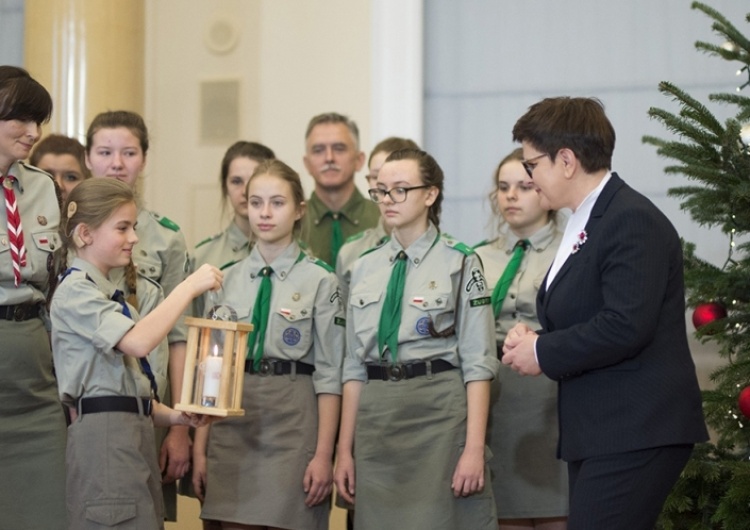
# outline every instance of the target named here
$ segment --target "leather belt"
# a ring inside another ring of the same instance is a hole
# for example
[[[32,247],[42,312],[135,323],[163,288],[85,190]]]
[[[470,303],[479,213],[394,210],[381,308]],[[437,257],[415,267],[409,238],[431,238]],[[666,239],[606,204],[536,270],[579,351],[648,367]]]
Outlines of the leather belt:
[[[263,377],[273,375],[287,375],[293,372],[299,375],[312,375],[315,370],[315,366],[297,361],[287,361],[268,359],[262,359],[258,371],[254,369],[252,360],[247,360],[245,366],[245,372],[251,374],[257,374]]]
[[[427,375],[428,371],[428,366],[430,374],[435,374],[454,369],[456,367],[444,360],[436,360],[432,361],[424,361],[405,364],[401,363],[377,364],[366,364],[368,378],[373,380],[396,381]]]
[[[138,398],[130,396],[106,396],[100,397],[81,398],[78,409],[79,413],[83,415],[87,414],[105,412],[126,412],[139,414],[142,411],[144,415],[150,416],[152,409],[152,400],[149,398]],[[139,408],[139,400],[141,403],[141,408]]]
[[[40,315],[41,304],[35,304],[0,305],[0,320],[17,321],[24,321],[39,317]]]

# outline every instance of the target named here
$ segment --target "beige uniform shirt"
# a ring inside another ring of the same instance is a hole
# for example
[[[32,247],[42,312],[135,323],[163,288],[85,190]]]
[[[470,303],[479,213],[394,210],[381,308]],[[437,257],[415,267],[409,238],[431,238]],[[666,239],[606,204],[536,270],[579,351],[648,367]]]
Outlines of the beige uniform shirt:
[[[148,210],[140,209],[138,213],[136,230],[139,240],[133,251],[133,260],[139,273],[153,280],[161,286],[165,297],[169,295],[174,288],[187,277],[190,266],[185,239],[178,226],[168,219]],[[168,339],[169,344],[187,340],[187,330],[185,324],[181,321],[169,332]],[[113,271],[110,276],[121,291],[126,290],[122,273]]]
[[[336,269],[336,273],[339,280],[339,285],[343,303],[345,308],[347,302],[352,269],[355,261],[365,252],[377,246],[383,242],[387,236],[383,223],[381,219],[376,227],[368,229],[349,238],[341,248],[337,258]]]
[[[431,223],[428,230],[406,250],[394,238],[357,260],[352,271],[351,287],[347,309],[347,351],[344,363],[343,380],[367,381],[365,363],[381,363],[381,354],[378,350],[378,326],[394,261],[401,250],[405,251],[408,257],[398,343],[398,361],[404,363],[426,360],[444,360],[461,369],[464,382],[493,379],[498,372],[499,362],[496,357],[490,297],[483,274],[480,260],[469,248],[446,235],[441,235]],[[436,332],[441,332],[445,336],[433,337],[430,332],[430,322]],[[387,362],[391,361],[390,351],[386,348],[384,357]]]
[[[126,333],[132,328],[139,317],[135,308],[129,307],[132,318],[125,315],[120,303],[111,299],[116,287],[94,266],[78,257],[72,263],[73,270],[60,282],[54,295],[50,312],[52,323],[52,346],[57,375],[60,398],[66,405],[75,406],[81,397],[91,397],[119,395],[149,397],[150,387],[148,379],[141,369],[138,359],[121,353],[115,347]]]
[[[314,365],[313,383],[316,393],[341,394],[341,369],[344,347],[344,320],[336,276],[327,265],[303,253],[297,243],[293,243],[270,264],[272,270],[272,292],[270,310],[264,345],[264,357],[269,358],[301,362]],[[239,321],[250,323],[255,300],[262,278],[258,273],[266,264],[256,247],[247,258],[225,270],[222,303],[235,309]]]
[[[206,263],[216,266],[222,270],[240,261],[249,255],[251,247],[251,243],[245,235],[233,221],[224,231],[197,244],[195,248],[191,259],[193,272]],[[198,317],[204,317],[203,297],[196,297],[193,302],[192,315]]]
[[[530,247],[526,251],[517,273],[509,288],[498,319],[495,324],[497,344],[502,344],[508,331],[517,323],[523,323],[534,329],[539,329],[539,324],[536,312],[536,297],[562,238],[562,234],[555,223],[550,222],[530,237]],[[515,245],[520,238],[509,232],[490,242],[480,244],[474,249],[483,261],[488,288],[492,292],[510,259]]]
[[[14,284],[14,275],[8,235],[7,216],[4,194],[0,195],[0,305],[43,302],[47,293],[49,274],[54,271],[55,252],[61,251],[61,242],[58,230],[60,219],[60,210],[57,200],[54,182],[50,176],[39,169],[17,162],[10,166],[8,174],[15,176],[14,190],[21,221],[27,255],[27,265],[21,268],[21,282],[17,288]]]
[[[327,214],[328,208],[313,191],[307,203],[306,215],[302,218],[300,238],[314,255],[334,267],[331,257],[332,248],[331,243],[333,224],[333,218]],[[376,226],[380,218],[380,210],[376,204],[361,194],[358,188],[355,188],[353,195],[337,214],[341,224],[343,241],[352,236],[368,228]]]

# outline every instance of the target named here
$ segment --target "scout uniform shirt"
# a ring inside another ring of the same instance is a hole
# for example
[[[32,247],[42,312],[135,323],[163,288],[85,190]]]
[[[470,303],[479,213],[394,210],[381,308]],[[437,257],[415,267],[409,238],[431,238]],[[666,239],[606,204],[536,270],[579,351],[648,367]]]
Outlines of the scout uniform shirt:
[[[55,183],[49,175],[34,167],[17,161],[9,167],[8,174],[18,178],[13,186],[19,211],[27,256],[27,265],[21,268],[21,282],[17,288],[14,284],[14,275],[8,235],[7,217],[5,200],[0,198],[0,305],[11,305],[44,302],[48,287],[49,274],[54,274],[55,252],[62,248],[58,228],[60,220],[60,210],[55,189]]]
[[[315,366],[313,382],[316,393],[341,394],[341,366],[343,354],[344,324],[337,281],[330,268],[318,260],[303,253],[297,243],[292,243],[269,265],[274,270],[271,276],[272,292],[269,315],[263,348],[264,358],[303,362]],[[224,296],[221,303],[232,307],[237,313],[238,321],[250,323],[255,300],[262,278],[258,272],[267,265],[255,246],[247,258],[226,270],[223,285]]]
[[[355,235],[350,237],[341,248],[337,257],[336,272],[338,278],[342,301],[345,305],[348,299],[349,284],[354,263],[362,254],[384,242],[387,236],[383,223],[382,217],[376,227],[368,229]]]
[[[72,265],[73,270],[58,285],[51,307],[53,358],[56,366],[60,398],[65,405],[75,407],[81,397],[120,396],[149,397],[151,392],[148,379],[141,369],[138,358],[120,353],[115,347],[126,333],[134,326],[138,315],[134,308],[130,308],[133,318],[126,316],[120,303],[111,299],[117,287],[95,267],[81,258],[74,258]]]
[[[521,322],[535,330],[539,328],[536,312],[536,297],[549,268],[555,257],[562,235],[555,223],[550,222],[528,238],[530,245],[509,288],[498,319],[495,324],[497,344],[502,344],[508,331],[517,323]],[[475,251],[482,260],[488,287],[491,293],[512,256],[514,248],[519,238],[510,230],[494,240],[478,244]]]
[[[231,222],[224,231],[214,236],[205,239],[196,245],[191,260],[193,272],[206,263],[213,265],[222,270],[240,261],[249,255],[251,247],[251,243],[235,222]],[[192,312],[194,317],[204,317],[203,297],[195,297]]]
[[[328,208],[318,197],[314,191],[307,203],[306,215],[302,218],[300,238],[309,248],[314,255],[334,267],[336,264],[332,262],[332,254],[331,241],[333,226],[333,221]],[[351,236],[364,230],[376,226],[380,217],[379,207],[373,202],[362,195],[357,187],[349,200],[336,215],[340,218],[343,240],[344,241]]]
[[[165,298],[169,295],[174,288],[187,277],[189,270],[188,254],[185,240],[177,225],[168,219],[146,209],[139,209],[136,230],[139,240],[133,250],[132,258],[138,271],[145,276],[157,282],[162,287]],[[170,332],[167,339],[170,344],[187,340],[187,332],[185,324],[180,320]],[[124,280],[122,280],[122,270],[112,271],[110,276],[115,284],[124,291]]]
[[[468,247],[439,232],[431,222],[428,230],[407,249],[403,249],[395,238],[366,254],[355,263],[351,279],[351,289],[347,309],[347,354],[344,361],[343,382],[351,380],[367,381],[366,363],[381,363],[381,356],[378,350],[378,326],[393,263],[400,251],[404,250],[408,256],[401,322],[398,341],[398,362],[404,363],[442,359],[461,369],[464,382],[493,379],[499,367],[495,352],[490,294],[484,279],[480,260]],[[430,332],[430,323],[441,336],[433,337]],[[390,351],[386,348],[385,361],[391,362]]]

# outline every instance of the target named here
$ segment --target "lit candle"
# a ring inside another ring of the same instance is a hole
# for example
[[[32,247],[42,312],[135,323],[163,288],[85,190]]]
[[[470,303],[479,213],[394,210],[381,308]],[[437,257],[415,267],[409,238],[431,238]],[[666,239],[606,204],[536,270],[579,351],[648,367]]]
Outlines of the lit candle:
[[[218,345],[214,345],[212,354],[205,359],[204,366],[204,373],[203,394],[202,405],[208,407],[215,407],[217,403],[219,394],[223,358],[219,354]]]

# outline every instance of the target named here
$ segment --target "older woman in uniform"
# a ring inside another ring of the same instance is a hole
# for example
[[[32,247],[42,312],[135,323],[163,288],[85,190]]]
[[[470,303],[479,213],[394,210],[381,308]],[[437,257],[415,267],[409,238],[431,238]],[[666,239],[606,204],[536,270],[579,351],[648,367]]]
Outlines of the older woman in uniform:
[[[65,502],[65,453],[66,427],[54,377],[46,318],[45,298],[50,295],[50,284],[55,277],[53,253],[62,247],[57,232],[60,216],[54,181],[46,174],[22,163],[40,136],[40,125],[48,120],[52,111],[52,101],[48,92],[23,69],[10,66],[0,66],[0,182],[5,198],[0,201],[0,345],[0,447],[0,528],[67,529]]]
[[[502,365],[498,378],[493,384],[488,443],[494,456],[490,462],[493,489],[497,505],[500,530],[565,530],[568,507],[567,486],[567,471],[564,464],[556,458],[557,430],[557,384],[546,378],[525,378]],[[475,249],[484,264],[488,288],[491,292],[499,359],[502,357],[502,344],[508,330],[520,321],[535,329],[540,327],[536,314],[536,300],[537,292],[556,253],[562,237],[554,211],[543,208],[535,187],[522,165],[523,154],[521,149],[516,149],[501,161],[493,177],[494,190],[490,195],[492,208],[501,224],[501,233],[496,239],[479,244]]]
[[[392,228],[392,239],[361,257],[354,265],[347,311],[347,349],[343,373],[344,388],[340,435],[337,452],[336,486],[346,500],[354,503],[356,529],[408,528],[412,530],[497,530],[496,513],[486,463],[485,438],[491,382],[497,371],[490,300],[479,260],[471,249],[440,233],[438,226],[444,174],[433,158],[423,151],[409,149],[392,152],[381,169],[371,196]]]

